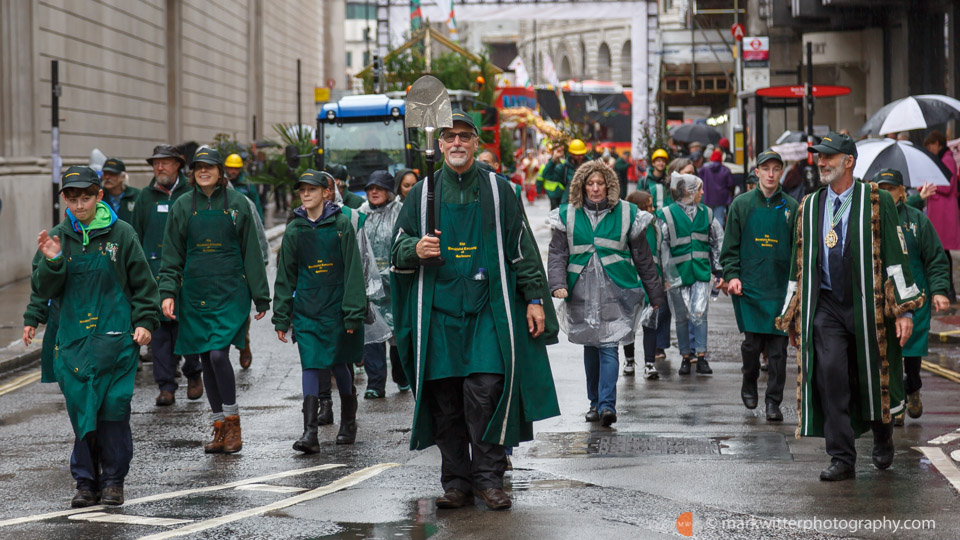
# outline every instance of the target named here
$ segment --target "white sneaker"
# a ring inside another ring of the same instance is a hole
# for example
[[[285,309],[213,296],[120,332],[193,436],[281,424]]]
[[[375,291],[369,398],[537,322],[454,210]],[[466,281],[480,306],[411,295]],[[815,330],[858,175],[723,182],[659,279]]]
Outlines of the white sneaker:
[[[659,379],[659,374],[654,364],[652,363],[646,363],[644,367],[644,377],[647,379]]]
[[[623,372],[624,376],[634,376],[635,372],[635,361],[628,360],[625,364],[624,370]]]

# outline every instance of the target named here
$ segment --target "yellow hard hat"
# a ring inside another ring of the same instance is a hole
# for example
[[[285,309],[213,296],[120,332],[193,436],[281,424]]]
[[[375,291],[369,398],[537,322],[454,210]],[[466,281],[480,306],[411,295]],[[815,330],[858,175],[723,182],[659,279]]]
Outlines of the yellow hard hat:
[[[585,155],[587,152],[587,148],[585,144],[582,140],[578,139],[573,139],[568,146],[568,152],[572,155]]]
[[[663,149],[659,149],[655,150],[651,157],[651,161],[652,161],[658,158],[662,158],[666,160],[669,160],[669,156],[667,152]]]
[[[243,168],[243,160],[238,154],[234,153],[229,155],[226,159],[224,163],[224,167],[239,168]]]

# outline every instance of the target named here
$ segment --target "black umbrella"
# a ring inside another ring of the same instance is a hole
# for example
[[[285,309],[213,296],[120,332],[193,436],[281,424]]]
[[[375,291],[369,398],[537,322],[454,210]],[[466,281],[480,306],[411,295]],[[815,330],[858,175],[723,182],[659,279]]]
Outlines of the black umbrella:
[[[682,124],[671,129],[670,136],[675,141],[684,143],[699,142],[705,145],[718,143],[722,135],[714,128],[701,124]]]

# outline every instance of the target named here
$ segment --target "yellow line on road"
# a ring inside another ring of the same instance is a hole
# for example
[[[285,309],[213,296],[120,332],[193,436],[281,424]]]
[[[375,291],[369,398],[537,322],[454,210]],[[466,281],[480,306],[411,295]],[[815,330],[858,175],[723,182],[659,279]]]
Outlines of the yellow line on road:
[[[912,447],[916,450],[924,454],[941,474],[947,479],[958,492],[960,492],[960,472],[957,468],[940,447]]]
[[[142,537],[138,540],[161,540],[196,533],[254,516],[260,515],[314,499],[345,489],[373,477],[390,468],[399,466],[399,464],[389,463],[382,463],[355,472],[319,488],[266,505],[191,524],[174,530]]]
[[[960,383],[960,373],[931,362],[924,360],[921,363],[921,367],[924,369],[954,382]]]
[[[174,498],[201,493],[229,489],[249,484],[263,483],[275,479],[289,477],[312,472],[342,467],[342,464],[324,464],[318,466],[281,472],[247,479],[224,484],[157,494],[125,501],[124,507],[149,502]],[[91,507],[54,512],[0,521],[0,527],[33,522],[91,512],[96,512],[111,508],[103,504]]]
[[[11,392],[40,380],[41,376],[40,369],[21,376],[1,386],[0,387],[0,396]]]

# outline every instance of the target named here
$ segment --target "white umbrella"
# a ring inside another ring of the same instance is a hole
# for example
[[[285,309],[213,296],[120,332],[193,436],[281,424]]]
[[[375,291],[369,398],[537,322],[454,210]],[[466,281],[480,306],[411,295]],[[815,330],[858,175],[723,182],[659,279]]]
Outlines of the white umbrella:
[[[950,173],[938,158],[924,149],[914,146],[911,142],[885,139],[867,139],[857,143],[858,156],[853,176],[869,181],[880,169],[889,168],[901,171],[905,186],[917,188],[928,182],[938,185],[949,185]]]
[[[860,135],[883,135],[918,129],[925,129],[931,126],[960,118],[960,100],[937,94],[928,94],[907,97],[887,104],[864,123],[860,130]]]
[[[785,161],[806,161],[808,156],[808,146],[807,142],[788,142],[786,143],[778,144],[771,147],[771,149],[779,154]]]

